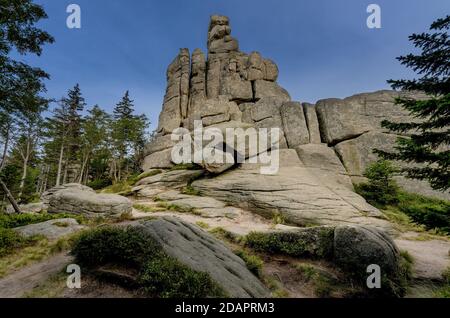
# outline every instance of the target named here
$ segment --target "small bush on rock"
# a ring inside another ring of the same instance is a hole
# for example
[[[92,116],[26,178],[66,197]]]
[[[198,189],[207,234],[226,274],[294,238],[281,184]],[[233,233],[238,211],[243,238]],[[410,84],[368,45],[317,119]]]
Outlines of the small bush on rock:
[[[370,203],[379,207],[384,207],[390,204],[394,204],[398,202],[398,191],[399,189],[396,183],[393,179],[394,174],[397,170],[392,164],[391,162],[384,160],[379,160],[368,167],[363,175],[368,179],[368,183],[363,183],[356,186],[356,191],[360,194]]]
[[[220,287],[212,281],[208,274],[195,271],[182,264],[175,259],[166,255],[160,246],[154,239],[137,228],[129,227],[103,227],[92,231],[86,232],[79,236],[73,247],[72,252],[78,263],[92,269],[105,264],[115,264],[133,268],[139,271],[137,281],[144,291],[153,297],[167,298],[208,297],[214,297],[225,296]]]
[[[266,252],[273,254],[283,254],[298,257],[312,257],[329,259],[332,255],[333,251],[333,241],[334,229],[326,227],[317,227],[288,232],[283,232],[261,233],[253,232],[248,235],[245,240],[247,246],[257,251]]]

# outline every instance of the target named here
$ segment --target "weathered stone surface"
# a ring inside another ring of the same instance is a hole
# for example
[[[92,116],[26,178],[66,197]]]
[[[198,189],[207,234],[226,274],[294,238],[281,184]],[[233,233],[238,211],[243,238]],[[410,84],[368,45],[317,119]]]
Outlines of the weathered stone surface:
[[[60,190],[50,197],[48,213],[60,213],[81,214],[88,217],[109,216],[119,216],[123,214],[130,213],[132,210],[132,204],[130,200],[122,196],[113,194],[98,194],[94,192],[75,189]]]
[[[225,96],[221,96],[216,99],[209,99],[198,105],[196,109],[191,109],[192,112],[188,120],[187,128],[192,131],[194,128],[194,121],[202,121],[203,126],[205,127],[221,123],[231,121],[229,120],[237,121],[241,121],[242,114],[239,108],[235,102],[230,102]]]
[[[319,101],[316,106],[321,128],[323,141],[333,145],[343,141],[357,137],[367,132],[375,130],[386,131],[380,127],[383,120],[388,120],[396,122],[410,122],[411,118],[400,106],[394,104],[395,98],[400,96],[400,93],[392,91],[379,91],[371,93],[359,94],[343,99],[328,99]],[[424,96],[417,94],[408,94],[409,97],[420,98]]]
[[[287,142],[289,148],[294,148],[300,145],[308,144],[310,139],[309,137],[309,133],[302,105],[298,102],[285,102],[281,107],[280,112],[284,131]]]
[[[193,182],[192,186],[202,194],[260,214],[271,219],[277,213],[282,214],[286,221],[299,225],[322,225],[353,224],[372,225],[384,229],[390,230],[391,228],[388,222],[380,218],[367,216],[368,211],[359,210],[359,201],[364,199],[355,194],[358,199],[356,204],[350,195],[343,197],[342,193],[351,192],[341,184],[341,192],[336,191],[338,184],[329,185],[324,183],[305,166],[301,166],[294,150],[283,150],[279,151],[281,166],[277,175],[264,175],[260,173],[259,165],[245,164],[238,168],[212,179],[204,179]],[[286,157],[296,156],[296,161]]]
[[[182,121],[187,115],[187,110],[189,99],[190,63],[190,55],[188,49],[180,49],[180,53],[169,66],[167,72],[167,87],[163,107],[159,120],[158,133],[166,134],[170,133],[175,129],[179,127]]]
[[[334,242],[334,258],[338,265],[350,271],[361,274],[366,272],[368,266],[373,264],[380,265],[382,274],[394,275],[398,273],[399,257],[399,251],[393,240],[389,236],[383,232],[371,227],[340,226],[335,229]]]
[[[276,97],[280,98],[284,101],[288,101],[292,100],[288,92],[283,88],[276,83],[274,82],[262,80],[256,80],[254,83],[254,87],[255,99],[260,99],[266,97]]]
[[[134,225],[157,241],[168,255],[175,258],[183,264],[196,271],[205,272],[209,274],[212,280],[219,284],[230,297],[248,298],[255,297],[268,297],[270,293],[264,286],[247,268],[243,260],[230,251],[224,244],[196,226],[185,222],[175,218],[164,218],[160,219],[135,223]]]
[[[265,75],[264,80],[271,81],[275,82],[277,80],[279,73],[278,67],[277,66],[273,61],[269,59],[265,59],[264,61],[265,67]]]
[[[307,103],[303,103],[303,108],[307,125],[309,132],[310,139],[310,143],[315,144],[320,144],[321,140],[320,129],[316,111],[316,109],[315,105]]]
[[[19,206],[21,213],[38,213],[43,211],[47,209],[47,207],[43,202],[39,202],[37,203],[32,203],[23,205],[19,205]],[[8,214],[12,214],[16,212],[12,206],[13,205],[8,205],[6,209],[6,213]]]
[[[52,188],[46,191],[41,195],[41,199],[45,206],[48,206],[51,197],[58,192],[62,190],[77,190],[90,192],[95,193],[95,192],[92,188],[76,183],[70,183]]]
[[[369,165],[377,160],[378,156],[373,153],[373,149],[378,149],[386,151],[392,151],[398,136],[379,132],[369,132],[354,139],[348,140],[340,143],[335,146],[336,152],[338,153],[350,175],[355,176],[362,176]]]
[[[173,188],[177,189],[187,185],[188,182],[197,178],[201,176],[205,172],[201,170],[175,170],[173,171],[163,172],[163,173],[140,180],[136,185],[137,187],[145,185],[146,187],[152,186],[156,188]],[[138,191],[142,190],[139,187],[137,190]]]
[[[142,165],[142,169],[145,171],[152,169],[165,169],[173,167],[174,165],[172,162],[172,148],[168,149],[153,153],[145,157]]]
[[[200,103],[202,103],[206,97],[206,61],[204,53],[199,49],[195,49],[192,55],[191,77],[190,84],[190,100],[188,112],[189,115],[192,109],[196,109]]]
[[[380,218],[383,218],[383,214],[377,209],[366,202],[365,199],[354,192],[354,188],[350,177],[339,159],[333,149],[324,144],[309,144],[297,147],[296,150],[302,163],[307,167],[311,174],[315,175],[321,183],[326,185],[329,189],[338,195],[344,200],[354,206],[357,210],[362,211],[369,216]]]
[[[215,15],[211,17],[209,29],[208,34],[208,50],[210,54],[235,52],[239,51],[239,46],[237,40],[231,37],[231,28],[229,24],[229,17]]]
[[[27,225],[25,226],[14,228],[14,232],[15,231],[19,233],[25,237],[30,237],[38,235],[43,236],[49,239],[54,240],[72,234],[81,230],[85,228],[85,226],[79,224],[77,220],[70,218],[65,218],[63,219],[55,219],[40,223]]]
[[[171,134],[167,134],[169,135],[162,135],[156,136],[152,142],[145,145],[144,154],[145,156],[171,148],[175,145],[175,142],[171,140]]]
[[[366,180],[363,176],[365,171],[372,163],[376,162],[379,158],[373,151],[373,149],[378,149],[389,152],[394,150],[398,136],[377,131],[371,131],[356,138],[339,143],[334,147],[354,183],[366,182]],[[396,176],[395,179],[400,186],[407,191],[421,194],[446,200],[450,200],[450,193],[446,192],[434,191],[426,181],[414,180],[408,179],[402,176]],[[408,165],[408,163],[400,162],[394,163],[400,167]]]

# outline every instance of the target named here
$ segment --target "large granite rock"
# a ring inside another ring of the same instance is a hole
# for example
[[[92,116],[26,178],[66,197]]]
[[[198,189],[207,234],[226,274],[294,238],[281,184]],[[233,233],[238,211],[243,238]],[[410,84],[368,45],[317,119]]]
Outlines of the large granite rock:
[[[92,188],[82,185],[78,183],[70,183],[55,187],[54,187],[44,192],[41,196],[41,201],[48,207],[50,200],[51,197],[58,192],[62,190],[78,190],[95,193],[95,192]]]
[[[330,99],[319,101],[316,106],[323,140],[333,146],[351,178],[354,183],[358,183],[366,181],[363,175],[367,167],[379,159],[377,155],[373,153],[374,148],[386,151],[393,151],[399,136],[392,133],[381,127],[381,121],[386,120],[397,122],[408,122],[418,120],[411,118],[404,109],[394,103],[396,98],[400,96],[417,99],[423,99],[427,97],[420,93],[402,93],[391,91],[380,91],[371,93],[360,94],[343,99]],[[401,187],[408,191],[438,198],[450,200],[450,193],[434,191],[427,182],[407,179],[399,175],[396,179]],[[399,162],[395,163],[400,166],[408,165],[408,163]]]
[[[139,222],[132,225],[150,236],[159,243],[166,254],[176,259],[183,264],[196,271],[205,272],[232,298],[254,298],[268,297],[270,293],[264,286],[247,268],[244,261],[227,248],[223,243],[201,229],[197,226],[187,223],[176,218],[163,218],[161,219]]]
[[[231,36],[231,29],[229,19],[223,16],[213,15],[211,19],[208,31],[208,57],[199,49],[194,50],[190,59],[188,49],[181,49],[179,54],[169,66],[167,72],[167,87],[156,136],[146,147],[144,155],[146,156],[142,169],[147,170],[153,168],[168,168],[172,166],[170,155],[170,150],[174,145],[169,136],[175,128],[182,127],[192,130],[194,121],[201,120],[204,127],[232,121],[242,122],[242,112],[237,105],[245,103],[254,104],[259,101],[264,104],[268,98],[280,99],[279,108],[284,101],[290,101],[289,93],[275,82],[278,77],[278,67],[273,61],[262,57],[260,53],[254,52],[247,54],[239,51],[238,41]],[[279,109],[273,113],[274,121],[266,120],[255,126],[259,127],[282,127]],[[282,146],[287,147],[284,139]]]
[[[51,240],[55,240],[69,235],[77,232],[86,228],[85,226],[79,224],[77,220],[70,218],[65,218],[63,219],[58,219],[50,220],[45,222],[34,224],[30,224],[25,226],[14,228],[14,230],[20,234],[25,237],[30,237],[38,235],[43,236]]]
[[[412,98],[424,98],[423,94],[408,94],[391,91],[376,91],[378,92],[359,94],[343,99],[328,99],[317,102],[317,113],[319,118],[322,135],[322,139],[328,144],[333,145],[343,141],[355,138],[370,131],[387,131],[381,127],[382,120],[388,120],[398,122],[410,122],[412,119],[404,109],[399,105],[395,105],[395,98],[406,95]]]
[[[136,185],[133,191],[138,192],[145,188],[151,188],[149,187],[158,188],[172,188],[176,189],[181,188],[185,186],[190,182],[201,177],[205,172],[201,170],[175,170],[173,171],[169,171],[145,178],[136,183]]]
[[[399,251],[394,242],[390,237],[383,232],[370,227],[343,226],[339,226],[335,229],[334,242],[334,258],[339,265],[350,270],[354,270],[365,273],[368,266],[372,264],[378,264],[383,271],[394,273],[397,269],[399,256]]]
[[[308,103],[302,103],[305,114],[305,117],[307,125],[309,132],[310,139],[310,143],[316,144],[320,144],[321,143],[321,139],[319,123],[316,111],[316,106]]]
[[[281,107],[281,115],[283,126],[284,131],[288,146],[293,149],[300,145],[307,144],[310,142],[309,133],[304,113],[302,104],[298,102],[285,102]]]
[[[163,105],[163,110],[160,115],[159,120],[159,125],[157,131],[159,133],[166,134],[170,133],[175,129],[179,127],[182,121],[187,115],[187,110],[189,99],[190,64],[190,57],[188,49],[180,49],[180,53],[169,66],[167,72],[167,87]]]
[[[77,189],[68,189],[59,191],[50,197],[48,213],[59,213],[80,214],[89,217],[116,217],[132,212],[132,204],[130,200],[122,196],[113,194],[98,194],[93,191],[88,191]]]
[[[382,216],[380,212],[366,203],[362,198],[350,190],[347,185],[343,185],[338,182],[330,182],[326,179],[321,179],[300,161],[295,151],[282,149],[280,153],[280,159],[281,167],[276,175],[264,175],[260,173],[260,165],[250,164],[244,164],[238,168],[212,179],[203,179],[193,182],[192,186],[203,195],[210,196],[233,205],[252,211],[268,218],[281,214],[287,222],[302,226],[309,225],[332,225],[341,224],[372,225],[378,228],[391,231],[391,226]]]

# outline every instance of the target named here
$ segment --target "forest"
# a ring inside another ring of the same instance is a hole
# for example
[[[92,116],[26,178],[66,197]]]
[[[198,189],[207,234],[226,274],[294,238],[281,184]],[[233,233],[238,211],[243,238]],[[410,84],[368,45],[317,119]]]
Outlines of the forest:
[[[55,186],[72,182],[82,183],[96,189],[120,182],[139,172],[145,143],[149,137],[149,121],[144,114],[135,114],[133,100],[128,90],[115,105],[106,105],[114,111],[110,114],[97,104],[88,105],[84,97],[80,85],[74,83],[74,88],[68,88],[66,96],[60,98],[48,97],[45,84],[52,76],[45,71],[22,62],[22,57],[32,54],[40,56],[45,45],[54,43],[54,39],[51,35],[35,26],[38,21],[47,17],[45,11],[39,6],[25,0],[22,5],[2,17],[0,25],[0,66],[1,70],[0,85],[0,193],[2,210],[13,201],[17,204],[25,204],[35,202],[44,191]]]

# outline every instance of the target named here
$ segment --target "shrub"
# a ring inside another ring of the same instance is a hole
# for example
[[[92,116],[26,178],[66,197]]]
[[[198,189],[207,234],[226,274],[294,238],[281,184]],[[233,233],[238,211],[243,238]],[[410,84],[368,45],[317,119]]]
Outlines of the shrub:
[[[162,255],[159,257],[153,258],[144,265],[138,281],[144,286],[144,290],[149,294],[156,297],[165,298],[204,298],[210,296],[220,296],[223,294],[221,291],[211,279],[207,273],[201,272],[197,272],[180,263],[176,260],[166,256]]]
[[[153,297],[167,298],[178,297],[184,298],[193,297],[224,296],[223,291],[211,279],[207,273],[197,272],[191,269],[165,254],[160,245],[151,237],[139,229],[131,227],[103,227],[98,229],[83,233],[75,242],[72,252],[79,264],[91,268],[111,263],[136,268],[139,272],[137,281],[144,290]]]
[[[95,179],[87,184],[87,186],[88,186],[95,190],[100,190],[109,186],[112,185],[112,181],[109,179]]]
[[[2,257],[13,252],[13,250],[19,248],[33,244],[37,241],[37,237],[27,238],[22,236],[13,230],[10,229],[0,228],[0,257]]]
[[[397,198],[399,189],[396,183],[393,179],[394,174],[397,170],[392,164],[391,162],[384,160],[379,160],[368,167],[363,175],[368,179],[368,182],[360,184],[355,187],[357,192],[363,196],[368,202],[376,206],[383,207],[390,204],[394,204],[398,202],[398,198]]]
[[[450,235],[450,202],[437,199],[429,198],[420,195],[403,192],[400,192],[398,206],[399,210],[407,215],[416,223],[424,225],[429,230],[434,229],[438,229]]]
[[[156,251],[159,251],[159,246],[151,240],[147,240],[141,231],[133,228],[119,227],[102,227],[94,230],[82,233],[75,242],[72,253],[76,258],[79,263],[88,266],[92,266],[105,264],[109,262],[115,262],[131,264],[134,266],[139,266]]]
[[[246,264],[246,267],[254,274],[258,277],[262,277],[262,268],[264,263],[261,258],[255,255],[250,254],[247,252],[243,250],[238,250],[234,253],[238,256],[242,259],[243,259]]]
[[[273,254],[282,254],[297,257],[307,257],[330,258],[332,255],[334,231],[334,228],[319,227],[315,228],[308,228],[307,230],[287,232],[283,232],[263,233],[253,232],[247,235],[245,239],[247,246],[259,252],[267,252]]]

